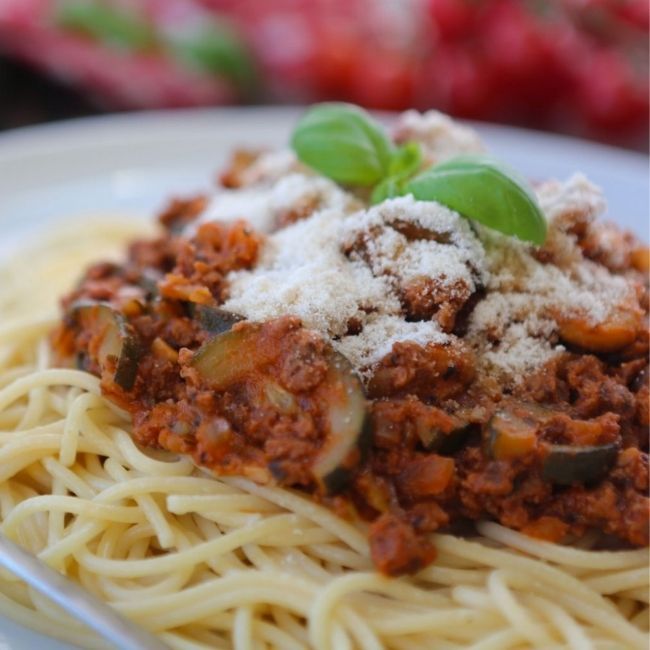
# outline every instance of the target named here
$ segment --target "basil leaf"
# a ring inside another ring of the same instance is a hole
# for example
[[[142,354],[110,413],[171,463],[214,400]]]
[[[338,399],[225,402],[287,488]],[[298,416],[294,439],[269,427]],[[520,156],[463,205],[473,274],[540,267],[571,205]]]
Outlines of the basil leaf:
[[[393,177],[388,177],[375,186],[370,197],[370,202],[373,204],[377,204],[382,202],[387,199],[403,195],[404,191],[403,185],[400,185],[399,181]]]
[[[69,0],[60,5],[55,18],[56,23],[61,27],[116,46],[129,51],[141,51],[150,49],[156,45],[156,37],[153,28],[135,14],[127,11],[121,11],[98,2],[89,2],[85,0]]]
[[[547,223],[535,196],[525,180],[512,170],[490,157],[475,155],[457,157],[428,169],[408,183],[406,188],[416,199],[437,201],[465,216],[496,230],[539,245],[545,242]]]
[[[187,34],[170,34],[170,43],[177,56],[191,65],[211,73],[222,75],[235,84],[240,90],[249,91],[254,87],[257,77],[252,55],[242,38],[238,34],[234,27],[222,22],[211,21],[200,25],[197,29]]]
[[[387,175],[393,151],[393,147],[381,128],[366,112],[352,105],[341,103],[328,103],[317,105],[309,110],[298,123],[291,140],[291,144],[299,159],[315,170],[339,183],[360,186],[368,186],[376,184]]]
[[[376,185],[370,197],[371,203],[376,204],[390,198],[406,194],[405,186],[407,181],[414,173],[420,169],[422,161],[422,155],[420,145],[416,142],[407,142],[395,151],[391,159],[389,166],[389,176]]]
[[[404,178],[413,174],[418,171],[422,163],[422,154],[420,146],[417,142],[411,141],[405,143],[395,151],[391,159],[388,172],[390,176]]]

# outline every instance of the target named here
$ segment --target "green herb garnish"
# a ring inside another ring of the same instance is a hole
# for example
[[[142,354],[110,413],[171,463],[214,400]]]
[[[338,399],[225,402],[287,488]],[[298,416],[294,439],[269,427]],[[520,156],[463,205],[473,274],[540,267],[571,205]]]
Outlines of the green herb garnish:
[[[322,174],[342,184],[357,186],[373,186],[389,175],[389,167],[394,151],[394,147],[380,126],[363,110],[351,105],[335,103],[316,104],[301,120],[293,134],[291,143],[299,158],[306,164]]]
[[[415,142],[407,142],[394,152],[391,159],[388,170],[388,174],[380,183],[375,186],[371,195],[371,203],[378,203],[388,198],[403,195],[406,189],[406,184],[410,177],[422,168],[422,153],[419,144]]]
[[[433,200],[443,204],[463,215],[501,232],[541,246],[545,241],[547,224],[536,198],[525,180],[514,171],[493,158],[482,155],[467,155],[454,158],[426,170],[407,184],[407,191],[420,200]]]
[[[463,215],[496,230],[539,245],[543,244],[546,236],[546,220],[531,188],[517,173],[493,158],[481,155],[460,156],[422,170],[422,154],[418,143],[408,142],[398,148],[392,144],[379,124],[360,108],[347,104],[330,103],[313,106],[300,120],[291,139],[292,146],[301,161],[322,174],[343,185],[371,188],[371,202],[376,203],[392,197],[412,194],[416,199],[441,203]]]

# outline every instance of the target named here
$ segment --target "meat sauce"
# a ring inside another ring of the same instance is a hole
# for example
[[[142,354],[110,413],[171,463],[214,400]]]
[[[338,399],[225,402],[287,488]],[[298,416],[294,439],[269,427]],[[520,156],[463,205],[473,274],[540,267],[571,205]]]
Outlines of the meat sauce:
[[[506,388],[477,374],[475,354],[462,340],[463,318],[481,298],[479,291],[446,317],[448,327],[459,335],[448,345],[397,343],[375,368],[365,386],[330,342],[289,314],[259,324],[219,309],[228,294],[228,272],[255,267],[264,238],[244,222],[199,224],[191,237],[179,234],[202,211],[204,198],[174,202],[160,219],[166,231],[157,239],[132,243],[125,264],[98,263],[88,270],[76,289],[63,299],[64,319],[52,338],[61,360],[74,360],[77,366],[101,377],[103,394],[132,414],[134,438],[139,445],[190,455],[198,465],[219,475],[235,474],[302,490],[349,518],[360,517],[370,522],[369,542],[376,568],[391,576],[414,572],[436,559],[426,534],[438,530],[467,530],[467,522],[487,518],[530,535],[552,541],[573,540],[592,528],[602,532],[607,545],[648,546],[648,382],[647,287],[639,292],[640,318],[623,342],[608,344],[621,330],[583,332],[579,323],[567,324],[564,339],[569,349],[514,388]],[[635,269],[647,274],[647,262],[634,239],[620,236],[620,251],[612,265],[593,234],[575,233],[585,255],[619,274]],[[415,305],[431,317],[430,305]]]

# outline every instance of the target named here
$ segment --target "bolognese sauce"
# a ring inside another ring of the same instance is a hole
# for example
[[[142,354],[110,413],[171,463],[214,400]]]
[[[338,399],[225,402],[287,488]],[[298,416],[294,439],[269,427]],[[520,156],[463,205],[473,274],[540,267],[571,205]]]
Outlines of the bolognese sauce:
[[[223,190],[216,202],[204,197],[174,201],[160,217],[160,237],[132,243],[123,264],[101,262],[88,269],[76,289],[63,299],[64,318],[53,339],[59,356],[100,377],[104,395],[132,414],[135,439],[140,445],[190,455],[196,464],[218,475],[233,474],[303,490],[346,516],[368,520],[371,554],[377,568],[390,576],[415,572],[436,558],[427,534],[437,530],[468,530],[467,523],[486,518],[551,542],[574,538],[596,528],[607,545],[648,546],[648,251],[633,236],[593,219],[600,210],[598,193],[583,179],[541,185],[537,190],[550,223],[547,244],[539,248],[468,225],[440,206],[431,208],[405,197],[369,208],[362,197],[333,188],[289,159],[278,162],[278,154],[238,154],[222,177]]]

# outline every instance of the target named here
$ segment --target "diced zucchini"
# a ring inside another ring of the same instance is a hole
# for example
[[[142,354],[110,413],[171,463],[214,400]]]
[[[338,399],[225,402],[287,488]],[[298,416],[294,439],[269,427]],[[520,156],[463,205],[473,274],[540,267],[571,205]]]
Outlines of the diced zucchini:
[[[546,481],[559,485],[570,485],[576,483],[592,483],[602,479],[616,462],[618,448],[616,444],[580,446],[561,444],[549,444],[538,441],[538,427],[554,413],[544,407],[534,404],[513,402],[496,412],[487,425],[486,445],[489,457],[496,460],[510,460],[524,456],[532,451],[545,452],[542,462],[542,476]]]
[[[287,415],[294,414],[299,411],[299,406],[295,396],[281,386],[280,384],[269,379],[264,385],[264,396],[267,402],[280,413]]]
[[[344,487],[363,454],[363,447],[368,443],[369,429],[366,425],[366,401],[361,382],[344,357],[330,349],[327,353],[329,368],[324,380],[309,395],[301,396],[321,409],[326,405],[325,416],[328,432],[313,462],[312,473],[316,482],[325,493],[334,493]],[[237,384],[248,381],[264,389],[259,391],[259,398],[283,415],[291,415],[298,411],[299,399],[277,383],[270,364],[277,351],[268,349],[260,341],[263,324],[247,322],[244,326],[219,334],[203,345],[194,355],[192,365],[209,387],[216,391],[224,391]]]
[[[113,378],[114,382],[123,389],[128,391],[133,388],[137,374],[139,360],[142,354],[142,348],[134,329],[122,314],[107,303],[95,302],[78,302],[71,306],[71,314],[74,321],[86,329],[93,330],[93,334],[102,337],[97,352],[97,361],[103,370],[111,357],[115,362],[115,372]]]
[[[618,453],[618,445],[612,444],[580,447],[556,444],[550,446],[549,451],[543,462],[542,473],[544,479],[559,485],[570,485],[576,483],[594,483],[605,477],[616,461]]]
[[[458,425],[449,431],[445,431],[439,426],[430,426],[423,422],[416,422],[416,433],[425,450],[445,454],[451,454],[460,449],[467,438],[471,430],[471,426],[458,422]]]
[[[369,443],[371,434],[365,396],[361,382],[345,357],[331,350],[329,357],[330,365],[325,382],[329,390],[329,434],[314,463],[313,470],[314,477],[325,492],[331,494],[342,490],[350,480],[352,472],[363,456]]]
[[[257,353],[258,349],[257,343],[261,328],[260,324],[252,323],[244,327],[219,334],[205,343],[193,356],[192,365],[211,388],[216,391],[224,391],[233,385],[241,381],[258,369],[263,361]]]
[[[144,291],[146,298],[150,301],[158,297],[159,295],[158,282],[163,277],[162,274],[150,269],[144,269],[139,276],[137,283],[140,288]]]
[[[600,323],[592,324],[583,318],[562,318],[558,320],[560,338],[567,343],[591,352],[604,354],[616,352],[633,343],[640,328],[640,316],[635,311],[622,309],[608,316],[609,318]]]
[[[491,417],[487,424],[487,450],[490,457],[496,460],[508,460],[521,457],[534,450],[537,443],[537,423],[507,410],[500,410]]]
[[[196,303],[190,303],[189,308],[191,316],[198,321],[203,329],[212,334],[220,334],[229,331],[235,323],[242,321],[244,318],[237,314],[224,310],[220,308]]]

